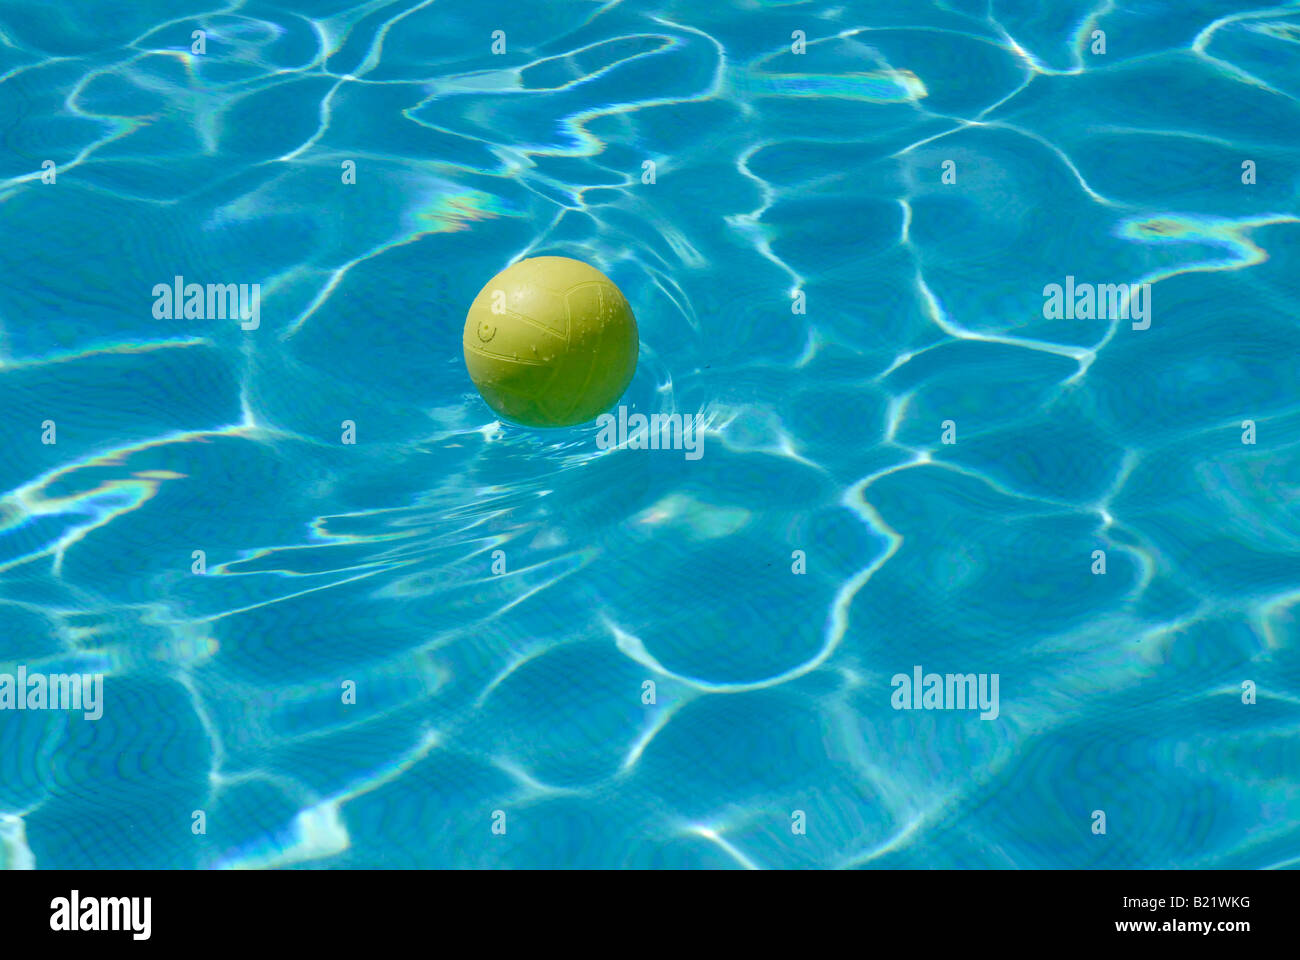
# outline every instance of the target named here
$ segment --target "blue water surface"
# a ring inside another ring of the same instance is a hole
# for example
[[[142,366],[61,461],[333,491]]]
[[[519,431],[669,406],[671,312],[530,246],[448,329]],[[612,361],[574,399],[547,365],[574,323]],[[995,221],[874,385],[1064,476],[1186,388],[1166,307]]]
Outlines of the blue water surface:
[[[0,865],[11,867],[1268,867],[1300,864],[1300,5],[1208,0],[891,0],[885,2],[394,0],[203,3],[198,0],[0,0],[0,672],[103,673],[103,718],[62,711],[0,711]],[[469,302],[499,269],[530,255],[576,256],[604,270],[634,305],[642,348],[626,409],[701,417],[704,452],[600,448],[594,424],[546,432],[498,422],[465,374],[460,337]],[[999,711],[895,709],[893,677],[914,671],[998,675]],[[228,317],[157,316],[155,289],[184,282],[261,285],[257,328]],[[1047,316],[1044,288],[1076,283],[1150,285],[1149,327],[1117,317]]]

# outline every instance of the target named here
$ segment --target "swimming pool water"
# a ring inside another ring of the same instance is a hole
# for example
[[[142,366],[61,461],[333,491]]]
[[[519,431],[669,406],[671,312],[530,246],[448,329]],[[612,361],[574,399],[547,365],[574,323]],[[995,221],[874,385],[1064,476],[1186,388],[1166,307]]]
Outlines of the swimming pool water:
[[[1295,867],[1300,847],[1300,375],[1300,5],[1229,2],[502,2],[498,0],[0,2],[0,672],[103,673],[103,714],[0,710],[0,863],[10,867]],[[598,445],[595,425],[543,432],[497,422],[466,376],[459,337],[470,300],[508,262],[533,254],[578,257],[606,272],[634,305],[642,351],[624,412],[699,417],[703,454]],[[915,671],[997,677],[998,709],[896,709]],[[159,307],[175,282],[259,286],[257,319]],[[1102,290],[1094,309],[1050,310],[1048,287]]]

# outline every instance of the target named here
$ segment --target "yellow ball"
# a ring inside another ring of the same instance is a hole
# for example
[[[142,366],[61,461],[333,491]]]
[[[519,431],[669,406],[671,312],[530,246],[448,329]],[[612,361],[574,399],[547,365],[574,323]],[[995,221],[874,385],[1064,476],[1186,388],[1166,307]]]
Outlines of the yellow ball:
[[[469,308],[463,334],[463,350],[468,373],[485,401],[500,417],[533,427],[565,427],[588,422],[607,409],[621,396],[633,377],[638,357],[638,331],[631,307],[617,286],[593,266],[574,259],[548,256],[526,259],[513,264],[487,282]]]

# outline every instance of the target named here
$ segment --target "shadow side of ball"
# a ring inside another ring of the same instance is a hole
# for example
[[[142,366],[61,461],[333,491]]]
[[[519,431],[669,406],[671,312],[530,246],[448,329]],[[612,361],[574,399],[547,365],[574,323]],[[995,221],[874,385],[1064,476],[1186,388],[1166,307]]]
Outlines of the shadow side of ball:
[[[468,312],[463,334],[463,352],[468,373],[486,403],[501,418],[531,427],[567,427],[589,422],[610,407],[625,391],[635,372],[639,349],[637,326],[630,305],[617,286],[596,268],[572,258],[545,256],[517,261],[491,279],[476,296]]]

